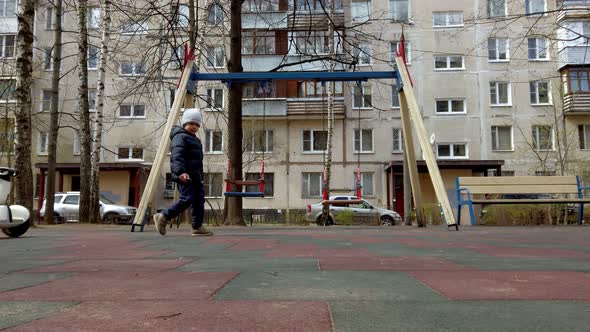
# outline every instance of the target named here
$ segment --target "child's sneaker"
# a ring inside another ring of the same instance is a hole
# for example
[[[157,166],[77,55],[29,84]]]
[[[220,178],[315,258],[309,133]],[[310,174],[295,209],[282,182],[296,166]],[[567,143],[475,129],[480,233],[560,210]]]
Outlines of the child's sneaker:
[[[166,233],[166,219],[164,215],[160,213],[158,213],[153,216],[154,223],[156,228],[161,235],[165,235]]]
[[[197,229],[194,229],[192,232],[192,236],[209,236],[213,235],[213,232],[210,231],[206,229],[207,228],[201,226]]]

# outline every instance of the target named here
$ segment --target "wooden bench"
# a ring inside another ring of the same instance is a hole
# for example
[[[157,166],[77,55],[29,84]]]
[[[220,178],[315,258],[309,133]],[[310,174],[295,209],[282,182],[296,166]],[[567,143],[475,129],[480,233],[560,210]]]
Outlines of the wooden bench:
[[[471,224],[475,225],[475,218],[473,208],[473,204],[548,204],[575,203],[579,204],[578,211],[578,224],[582,224],[583,213],[584,209],[584,203],[590,203],[590,198],[584,198],[584,190],[590,190],[590,187],[582,187],[578,176],[515,176],[513,177],[456,177],[456,184],[457,206],[458,209],[457,220],[460,225],[461,217],[461,207],[466,204],[469,209]],[[521,199],[513,198],[485,198],[486,194],[509,194],[513,195],[540,194],[558,194],[565,195],[572,194],[577,197],[551,198],[525,198]]]

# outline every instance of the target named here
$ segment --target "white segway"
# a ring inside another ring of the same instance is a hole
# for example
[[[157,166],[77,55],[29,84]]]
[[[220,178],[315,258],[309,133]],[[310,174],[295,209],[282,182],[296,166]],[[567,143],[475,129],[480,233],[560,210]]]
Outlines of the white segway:
[[[30,213],[27,208],[19,205],[12,205],[10,206],[6,205],[9,194],[11,190],[11,178],[15,176],[15,170],[7,168],[1,167],[0,168],[0,228],[3,233],[11,237],[18,237],[24,234],[30,228]]]

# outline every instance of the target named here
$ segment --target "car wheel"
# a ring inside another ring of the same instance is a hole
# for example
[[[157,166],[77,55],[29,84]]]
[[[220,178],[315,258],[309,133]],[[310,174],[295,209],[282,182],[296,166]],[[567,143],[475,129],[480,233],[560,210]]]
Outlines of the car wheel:
[[[322,217],[321,215],[317,218],[316,223],[319,226],[329,226],[334,225],[334,222],[331,216],[328,216],[327,221],[325,225],[322,222]]]
[[[60,213],[54,213],[53,220],[54,224],[60,224],[65,223],[65,218],[62,217],[58,214]]]
[[[24,234],[29,229],[30,225],[30,220],[28,220],[22,224],[18,226],[7,228],[2,228],[2,232],[8,236],[14,238],[16,238]]]
[[[118,214],[117,213],[109,212],[110,213],[106,213],[103,217],[103,223],[108,224],[116,224],[118,218]]]
[[[385,216],[381,216],[380,221],[381,219],[381,225],[384,226],[391,226],[395,225],[395,221],[394,218],[388,215],[383,215]]]

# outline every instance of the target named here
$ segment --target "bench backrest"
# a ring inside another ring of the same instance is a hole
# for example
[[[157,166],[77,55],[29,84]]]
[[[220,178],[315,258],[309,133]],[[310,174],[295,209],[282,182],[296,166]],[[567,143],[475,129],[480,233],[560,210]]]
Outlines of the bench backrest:
[[[566,194],[578,193],[578,180],[576,176],[515,176],[511,177],[457,177],[457,189],[462,188],[466,188],[473,194]]]

